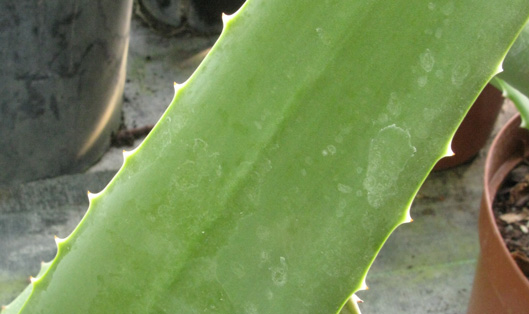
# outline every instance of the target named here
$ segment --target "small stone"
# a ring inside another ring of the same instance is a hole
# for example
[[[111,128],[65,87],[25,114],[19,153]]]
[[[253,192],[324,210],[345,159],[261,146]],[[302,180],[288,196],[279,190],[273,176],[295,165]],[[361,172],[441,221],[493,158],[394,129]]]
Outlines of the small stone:
[[[510,224],[512,223],[519,222],[526,219],[527,217],[525,213],[508,213],[501,215],[499,218],[505,222]]]

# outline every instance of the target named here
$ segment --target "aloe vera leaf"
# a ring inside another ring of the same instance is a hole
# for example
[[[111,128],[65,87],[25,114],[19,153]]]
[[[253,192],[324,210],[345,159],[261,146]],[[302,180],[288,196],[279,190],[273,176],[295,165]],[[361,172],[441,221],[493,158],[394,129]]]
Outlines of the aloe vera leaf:
[[[529,117],[529,98],[524,94],[502,79],[496,76],[491,81],[494,86],[503,91],[503,96],[509,98],[513,102],[520,114],[522,122],[520,126],[524,128],[529,129],[529,123],[528,125]]]
[[[22,313],[138,313],[153,312],[184,313],[210,312],[225,313],[337,313],[353,292],[361,288],[368,269],[387,236],[401,223],[408,221],[408,209],[412,199],[435,161],[446,154],[451,136],[473,99],[493,75],[529,13],[528,1],[478,1],[427,3],[420,1],[319,1],[304,5],[291,1],[249,1],[226,25],[223,34],[202,65],[184,85],[178,88],[171,106],[139,149],[127,154],[123,167],[102,193],[91,196],[90,207],[82,222],[68,238],[58,242],[58,254],[45,275],[34,281],[32,293],[22,309]]]
[[[528,128],[529,114],[529,27],[529,23],[527,23],[522,31],[519,35],[506,57],[503,64],[503,71],[493,78],[491,82],[495,87],[503,91],[504,96],[512,100],[520,114],[522,120],[521,127]]]
[[[503,63],[503,71],[496,76],[498,77],[520,92],[525,95],[529,95],[529,23],[527,23],[509,51]]]

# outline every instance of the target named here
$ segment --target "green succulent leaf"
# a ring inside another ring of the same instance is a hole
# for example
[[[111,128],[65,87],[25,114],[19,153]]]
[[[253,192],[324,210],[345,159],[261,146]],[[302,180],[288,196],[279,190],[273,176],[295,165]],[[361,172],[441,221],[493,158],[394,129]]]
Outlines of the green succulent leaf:
[[[410,221],[409,208],[415,194],[436,161],[448,153],[450,139],[473,100],[497,70],[506,52],[529,15],[529,4],[526,0],[425,2],[420,0],[316,1],[249,0],[239,12],[228,19],[220,39],[192,77],[177,89],[173,102],[150,135],[137,150],[126,154],[123,168],[100,194],[91,195],[89,211],[70,237],[58,241],[58,253],[46,273],[34,281],[31,294],[20,311],[26,313],[336,313],[364,283],[368,269],[387,237],[398,225]],[[19,308],[9,306],[6,313],[17,313]]]
[[[529,114],[529,27],[529,23],[527,23],[510,50],[505,59],[503,65],[504,70],[492,79],[491,82],[495,87],[503,91],[504,96],[512,100],[521,115],[522,122],[521,127],[528,128]]]
[[[503,91],[503,96],[508,98],[512,101],[519,112],[522,120],[521,127],[528,129],[529,125],[528,123],[529,119],[529,98],[524,94],[517,89],[512,86],[502,79],[498,77],[494,77],[491,82],[495,87]]]
[[[496,76],[508,84],[519,92],[527,96],[529,95],[529,23],[527,23],[512,46],[503,63],[503,71]]]

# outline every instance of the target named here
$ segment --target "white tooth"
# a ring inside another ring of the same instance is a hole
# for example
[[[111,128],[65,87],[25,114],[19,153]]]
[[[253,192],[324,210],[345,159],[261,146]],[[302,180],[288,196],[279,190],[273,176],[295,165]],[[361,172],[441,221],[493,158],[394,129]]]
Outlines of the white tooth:
[[[362,285],[359,290],[369,290],[369,288],[366,283],[365,278],[362,283]]]
[[[452,139],[449,145],[448,144],[447,150],[445,154],[445,157],[450,157],[455,155],[455,154],[452,149]]]
[[[405,217],[404,223],[409,223],[413,222],[413,218],[412,220],[410,212],[411,211],[411,207],[407,209],[406,219]]]
[[[230,15],[223,13],[222,14],[222,20],[225,27],[229,21],[233,18],[235,14]]]
[[[62,239],[55,235],[54,238],[55,241],[57,245],[65,240],[63,239]]]
[[[503,72],[503,61],[505,60],[502,60],[502,61],[498,66],[496,70],[494,75],[496,75]]]
[[[95,198],[101,194],[101,192],[99,193],[92,193],[89,191],[87,191],[87,196],[90,202]]]
[[[133,151],[128,151],[124,150],[122,151],[124,160],[126,160],[131,154],[132,156]]]
[[[175,82],[174,83],[174,87],[175,93],[181,88],[182,88],[184,84],[179,84]]]

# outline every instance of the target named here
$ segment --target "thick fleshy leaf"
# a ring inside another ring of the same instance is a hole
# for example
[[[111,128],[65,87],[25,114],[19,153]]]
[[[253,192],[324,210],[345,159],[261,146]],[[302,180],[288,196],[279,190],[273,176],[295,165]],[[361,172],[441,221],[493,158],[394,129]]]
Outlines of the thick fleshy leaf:
[[[58,243],[59,253],[44,276],[38,278],[22,313],[80,313],[336,313],[364,281],[368,269],[387,237],[397,226],[409,220],[409,204],[434,163],[449,151],[449,140],[474,98],[496,72],[507,50],[529,15],[529,4],[526,0],[478,1],[315,1],[251,0],[229,20],[219,41],[193,76],[177,90],[173,103],[139,150],[126,154],[123,168],[101,194],[92,195],[89,211],[72,235]]]
[[[524,94],[502,79],[498,77],[494,77],[491,81],[494,86],[503,91],[503,96],[509,98],[513,102],[520,114],[522,122],[521,123],[521,127],[525,128],[529,127],[528,120],[529,122],[529,97]]]
[[[494,86],[503,91],[504,97],[510,98],[520,113],[522,121],[521,127],[529,128],[528,120],[529,122],[529,23],[527,23],[515,42],[507,55],[503,64],[504,71],[492,79],[491,82]]]
[[[504,60],[503,67],[504,71],[497,76],[522,94],[529,96],[529,23],[527,23],[518,37]]]

